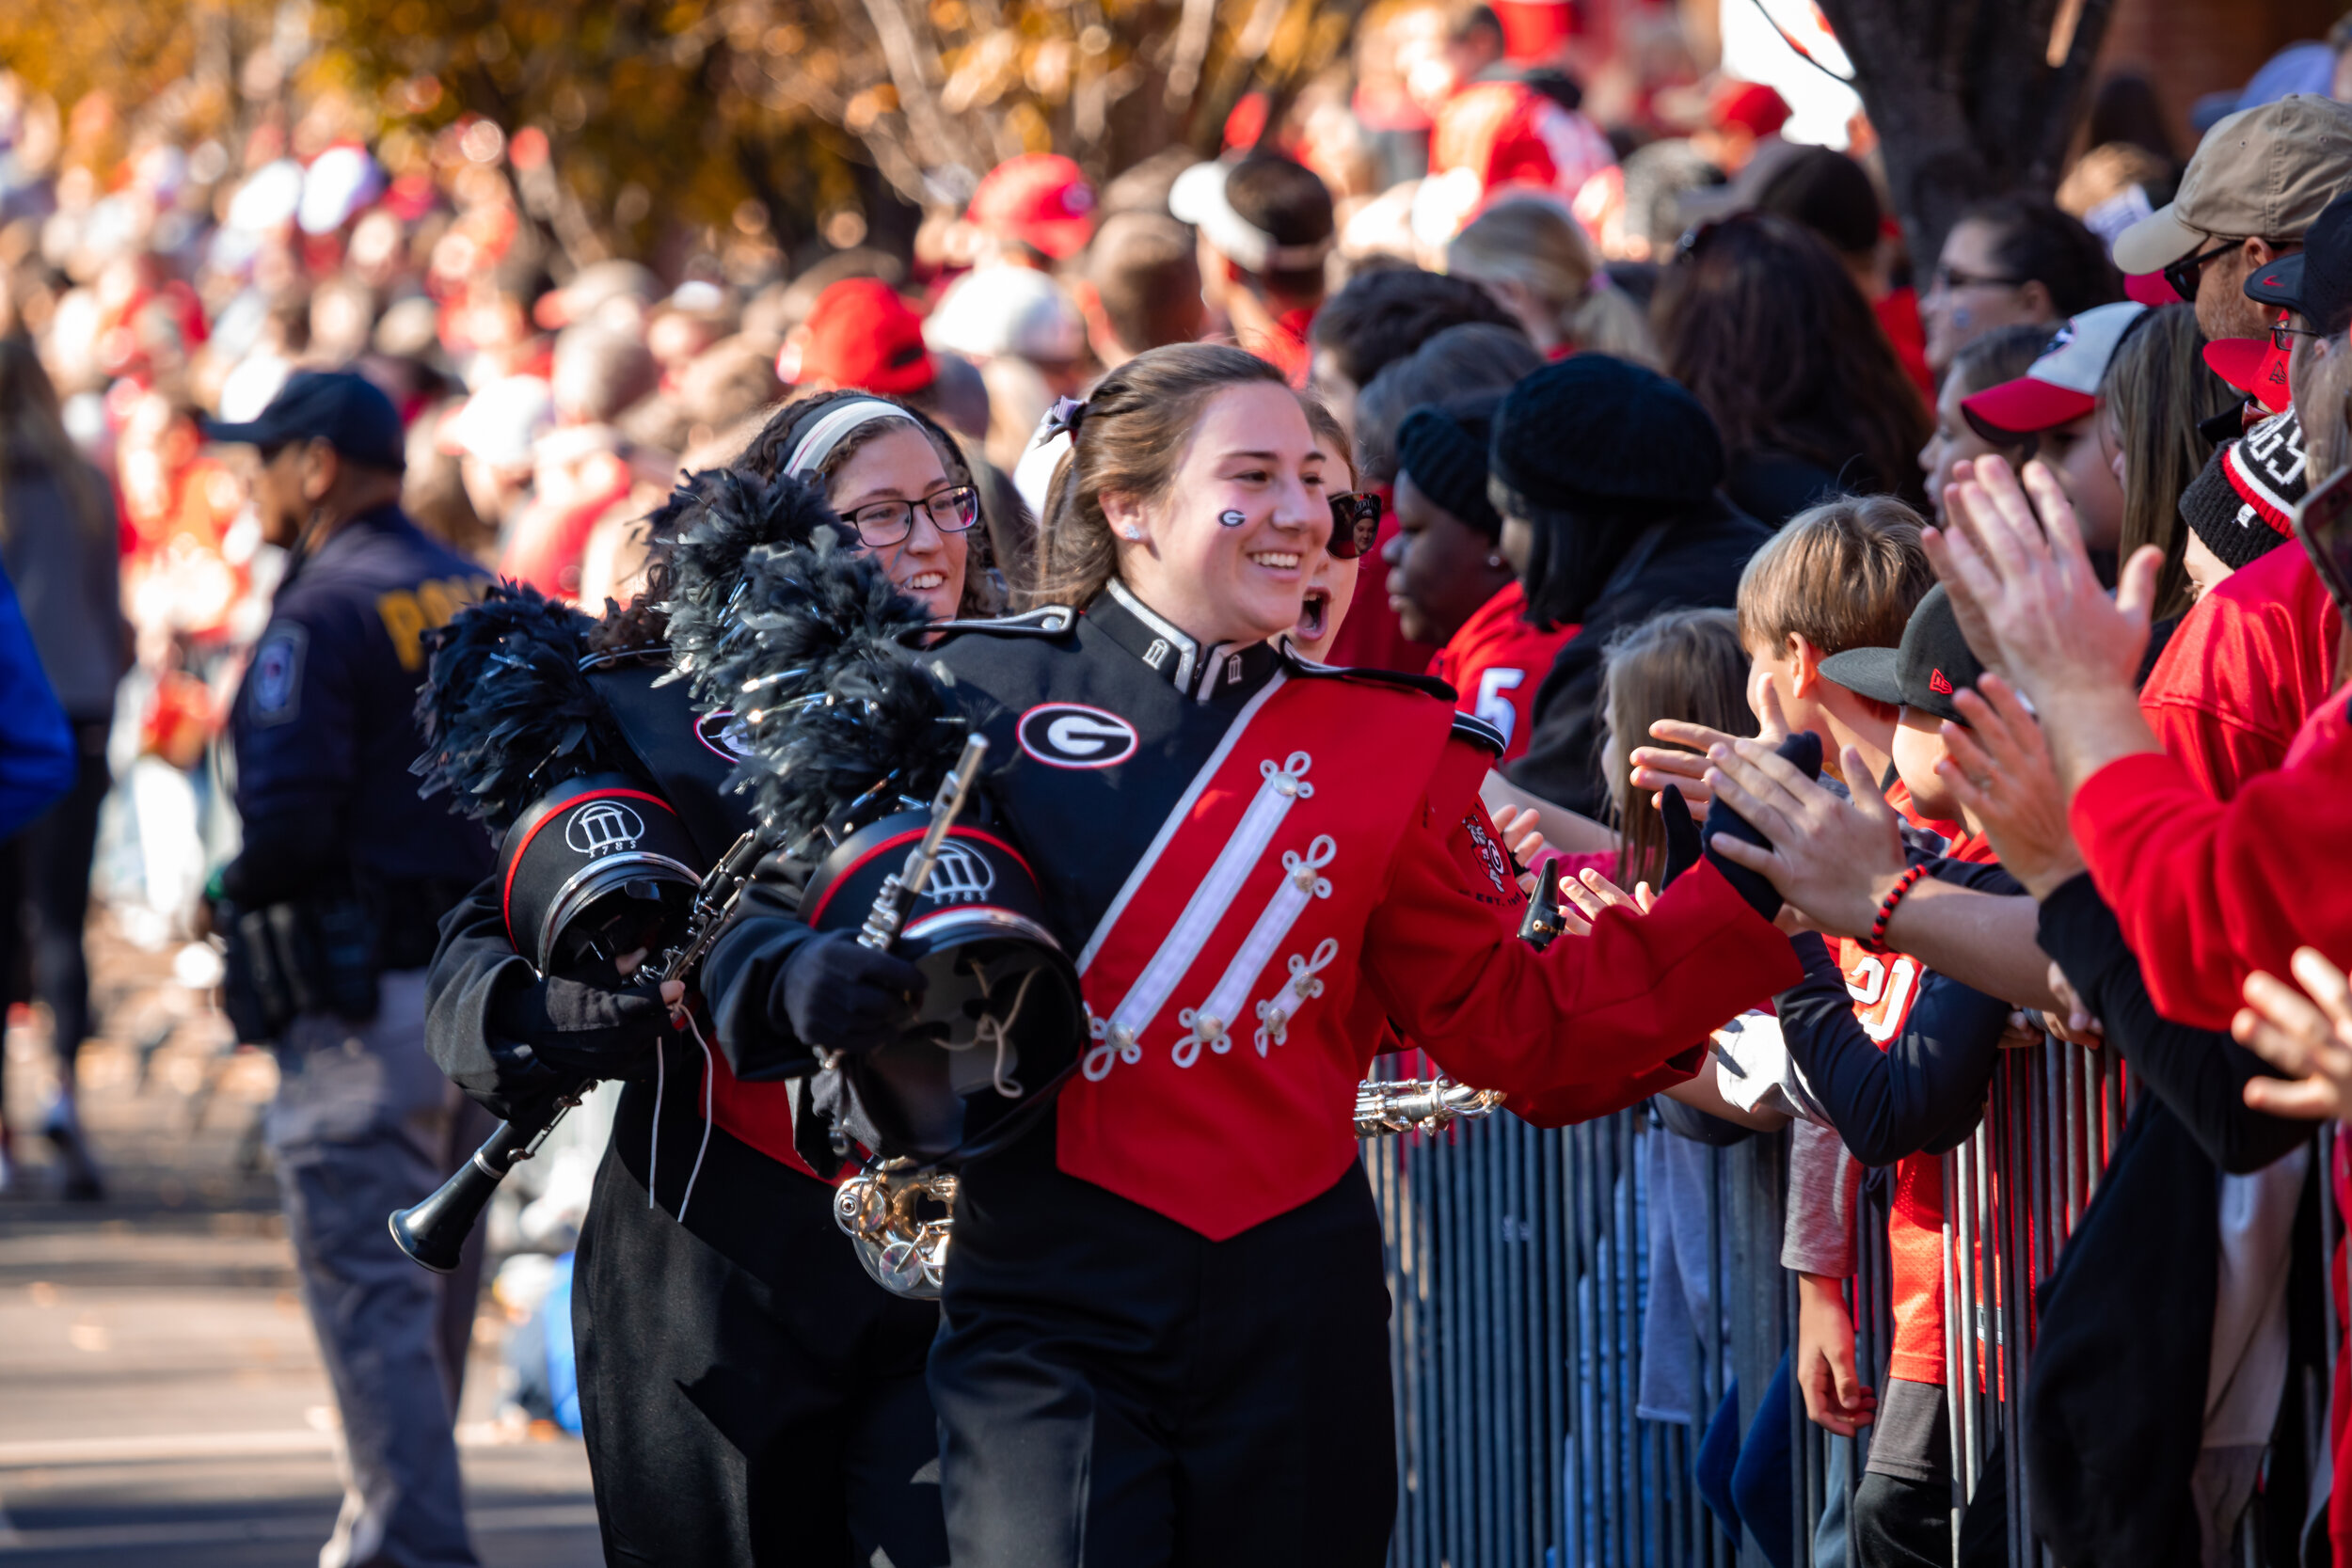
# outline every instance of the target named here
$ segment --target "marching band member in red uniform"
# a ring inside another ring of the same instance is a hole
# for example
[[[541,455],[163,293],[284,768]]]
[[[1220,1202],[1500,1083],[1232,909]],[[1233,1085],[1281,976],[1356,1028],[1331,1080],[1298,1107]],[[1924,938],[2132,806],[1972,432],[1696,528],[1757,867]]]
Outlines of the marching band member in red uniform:
[[[963,1167],[930,1387],[943,1422],[943,1477],[953,1560],[977,1568],[1382,1560],[1395,1481],[1380,1231],[1352,1132],[1353,1095],[1374,1044],[1347,1024],[1369,993],[1406,1037],[1461,1080],[1524,1093],[1581,1094],[1597,1115],[1685,1075],[1668,1057],[1798,974],[1787,942],[1710,859],[1679,879],[1648,915],[1613,911],[1540,954],[1515,939],[1520,898],[1477,800],[1496,739],[1426,679],[1319,666],[1269,641],[1292,627],[1335,514],[1309,417],[1275,370],[1236,349],[1189,344],[1149,352],[1111,374],[1078,413],[1045,512],[1046,594],[1085,610],[950,633],[923,657],[942,668],[991,750],[977,793],[1034,871],[1056,936],[1076,961],[1091,1029],[1081,1069],[1030,1133]],[[745,1075],[799,1071],[816,1050],[857,1051],[897,1037],[923,979],[915,966],[796,920],[787,861],[766,865],[705,971],[723,1045]]]
[[[428,1048],[449,1076],[501,1115],[573,1071],[628,1078],[579,1246],[573,1313],[584,1431],[609,1560],[735,1568],[803,1561],[890,1560],[905,1568],[946,1562],[935,1476],[935,1426],[922,1380],[938,1309],[890,1294],[868,1276],[832,1215],[837,1160],[805,1158],[794,1145],[794,1085],[744,1082],[664,1022],[664,1003],[617,974],[535,975],[509,939],[495,875],[447,916],[428,979]],[[683,684],[654,684],[670,668],[665,603],[675,582],[675,534],[735,531],[734,548],[800,541],[840,518],[900,592],[942,618],[954,614],[987,558],[969,549],[978,501],[951,439],[931,421],[891,398],[837,390],[782,407],[733,467],[755,480],[790,473],[823,490],[782,515],[726,519],[691,502],[657,542],[646,591],[591,632],[594,681],[630,747],[713,863],[751,820],[746,801],[721,787],[739,758],[726,712],[697,713]],[[650,1053],[665,1051],[666,1094],[657,1091]]]

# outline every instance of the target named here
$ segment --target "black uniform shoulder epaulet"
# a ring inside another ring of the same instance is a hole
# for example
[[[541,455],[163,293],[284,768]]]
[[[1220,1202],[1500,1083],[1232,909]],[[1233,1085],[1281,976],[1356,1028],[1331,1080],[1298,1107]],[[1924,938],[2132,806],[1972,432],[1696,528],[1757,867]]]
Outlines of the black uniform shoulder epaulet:
[[[1306,657],[1285,640],[1279,646],[1285,668],[1291,673],[1311,678],[1336,678],[1412,690],[1450,704],[1454,698],[1454,689],[1434,677],[1370,667],[1344,667],[1322,663]]]
[[[1499,760],[1507,747],[1507,738],[1496,726],[1470,714],[1456,711],[1453,717],[1452,736],[1486,750]]]
[[[1019,614],[993,618],[954,620],[935,624],[923,629],[939,638],[966,633],[1004,636],[1057,637],[1073,631],[1079,617],[1077,610],[1071,606],[1052,605],[1041,607]]]

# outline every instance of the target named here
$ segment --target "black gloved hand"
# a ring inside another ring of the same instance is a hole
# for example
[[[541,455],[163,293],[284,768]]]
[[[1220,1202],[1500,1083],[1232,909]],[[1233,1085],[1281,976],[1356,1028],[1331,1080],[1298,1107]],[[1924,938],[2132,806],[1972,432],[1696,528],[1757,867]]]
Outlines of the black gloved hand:
[[[1772,847],[1762,832],[1740,816],[1718,795],[1712,801],[1701,836],[1707,858],[1743,898],[1768,922],[1778,916],[1783,901],[1777,889],[1759,873],[1736,864],[1714,852],[1714,839],[1723,833],[1769,849]],[[1775,753],[1794,766],[1809,779],[1818,779],[1823,756],[1820,739],[1810,731],[1800,731],[1783,740],[1775,749]]]
[[[1661,895],[1683,873],[1698,863],[1704,847],[1700,832],[1678,787],[1669,784],[1661,791],[1659,807],[1664,831],[1666,855],[1658,890]]]
[[[828,1050],[865,1051],[893,1040],[912,1023],[928,981],[919,967],[895,955],[868,949],[848,931],[833,931],[808,941],[787,958],[771,997],[771,1012],[807,1046]]]
[[[669,1029],[669,1010],[650,981],[631,982],[608,964],[563,975],[552,975],[522,985],[501,985],[494,994],[487,1020],[494,1034],[527,1045],[537,1059],[560,1071],[602,1079],[628,1076],[641,1066]]]

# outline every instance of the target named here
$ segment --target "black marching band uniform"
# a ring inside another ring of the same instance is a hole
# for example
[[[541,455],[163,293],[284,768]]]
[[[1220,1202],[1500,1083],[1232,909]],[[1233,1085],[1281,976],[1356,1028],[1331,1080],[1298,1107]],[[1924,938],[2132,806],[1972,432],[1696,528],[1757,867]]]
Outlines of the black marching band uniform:
[[[870,1279],[832,1215],[837,1156],[820,1175],[793,1148],[794,1083],[745,1084],[700,1042],[707,1026],[670,1027],[659,1002],[608,966],[541,979],[508,935],[505,878],[494,874],[446,917],[430,975],[430,1043],[437,1060],[467,1090],[502,1115],[576,1075],[627,1078],[578,1247],[572,1309],[582,1420],[607,1560],[618,1564],[945,1563],[935,1426],[923,1378],[939,1315],[936,1303],[891,1295]],[[702,869],[714,863],[754,821],[745,800],[723,788],[739,761],[725,711],[697,712],[683,684],[662,684],[671,657],[662,644],[591,655],[581,641],[577,661],[600,722],[610,721],[621,742],[619,802],[640,813],[631,826],[674,806]],[[730,515],[738,532],[803,539],[822,498],[787,483]],[[689,1017],[702,1006],[689,977]]]
[[[1794,979],[1788,943],[1707,858],[1641,919],[1604,913],[1588,938],[1536,951],[1515,939],[1520,906],[1509,861],[1486,828],[1476,792],[1495,748],[1423,680],[1315,666],[1266,644],[1200,646],[1115,582],[1087,606],[959,628],[915,657],[990,746],[976,808],[996,849],[1032,875],[1050,932],[1081,974],[1087,1026],[1067,1087],[1016,1141],[962,1165],[942,1334],[930,1360],[953,1560],[972,1568],[1381,1561],[1396,1488],[1380,1232],[1355,1144],[1350,1110],[1384,1021],[1463,1081],[1511,1090],[1549,1122],[1604,1113],[1688,1074],[1669,1061],[1727,1016]],[[746,1078],[811,1072],[834,1042],[799,1039],[789,1021],[796,969],[818,970],[848,937],[802,919],[805,865],[778,856],[764,863],[702,974],[724,1052]],[[995,896],[968,867],[924,908]]]

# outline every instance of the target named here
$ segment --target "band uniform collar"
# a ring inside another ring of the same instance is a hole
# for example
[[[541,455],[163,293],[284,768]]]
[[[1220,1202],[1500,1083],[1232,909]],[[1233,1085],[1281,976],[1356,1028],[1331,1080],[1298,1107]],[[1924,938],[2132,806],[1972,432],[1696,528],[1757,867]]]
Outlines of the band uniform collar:
[[[1276,670],[1279,656],[1265,642],[1201,644],[1144,604],[1115,578],[1088,608],[1086,620],[1192,700],[1205,703],[1225,690],[1252,690]]]

